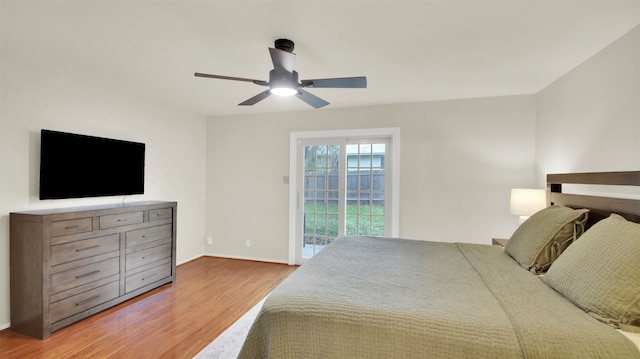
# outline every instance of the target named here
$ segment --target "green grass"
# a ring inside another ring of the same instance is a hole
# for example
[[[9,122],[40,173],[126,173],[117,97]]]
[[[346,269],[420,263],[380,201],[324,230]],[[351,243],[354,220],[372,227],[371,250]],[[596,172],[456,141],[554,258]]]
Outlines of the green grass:
[[[349,204],[346,209],[346,235],[361,235],[384,236],[384,206],[376,206]],[[337,204],[327,204],[317,203],[314,208],[314,203],[305,203],[305,234],[313,234],[314,220],[315,219],[316,234],[335,238],[338,234],[338,208]]]

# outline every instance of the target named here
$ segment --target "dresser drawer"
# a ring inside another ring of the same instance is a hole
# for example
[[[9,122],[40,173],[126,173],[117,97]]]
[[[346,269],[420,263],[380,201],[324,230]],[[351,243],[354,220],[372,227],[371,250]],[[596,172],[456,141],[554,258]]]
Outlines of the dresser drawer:
[[[56,302],[52,303],[50,309],[51,323],[54,323],[106,302],[116,298],[119,296],[119,281],[113,282]]]
[[[172,247],[171,243],[169,243],[158,246],[135,252],[130,253],[126,255],[125,265],[127,271],[159,260],[165,258],[171,257],[172,251]]]
[[[87,239],[51,246],[51,265],[54,266],[63,263],[74,261],[80,259],[94,256],[113,251],[118,251],[120,248],[120,235],[116,233],[111,235]]]
[[[59,221],[55,221],[51,223],[50,229],[52,237],[73,234],[92,231],[93,229],[93,222],[91,217],[86,218],[80,218],[68,220]]]
[[[100,216],[99,219],[99,223],[100,229],[104,229],[122,226],[143,223],[144,217],[144,211],[137,211],[135,212],[131,212]]]
[[[171,276],[171,266],[170,262],[165,264],[161,265],[127,277],[125,283],[125,292],[128,293],[135,290],[157,281]]]
[[[173,225],[169,224],[164,225],[141,229],[127,232],[125,236],[126,240],[126,248],[129,248],[152,242],[163,239],[170,238],[172,237],[172,226]]]
[[[54,294],[78,286],[82,285],[119,273],[120,271],[120,257],[110,259],[72,269],[51,275],[51,293]]]
[[[161,209],[157,209],[151,210],[149,212],[149,222],[154,221],[167,219],[171,219],[172,217],[173,211],[172,213],[172,208],[165,208]]]

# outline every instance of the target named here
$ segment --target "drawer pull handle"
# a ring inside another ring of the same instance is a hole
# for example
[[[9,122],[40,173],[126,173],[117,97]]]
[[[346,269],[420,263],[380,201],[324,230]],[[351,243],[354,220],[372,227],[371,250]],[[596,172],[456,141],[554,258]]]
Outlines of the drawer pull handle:
[[[87,273],[76,276],[76,279],[78,279],[89,276],[95,274],[99,273],[100,271],[101,270],[97,270]]]
[[[84,248],[76,249],[76,252],[78,252],[94,249],[100,247],[100,245],[95,245],[93,246],[92,246]]]
[[[92,297],[85,300],[81,301],[77,303],[76,302],[76,306],[80,306],[86,303],[90,302],[99,298],[100,298],[100,295],[96,295]]]
[[[65,230],[66,228],[66,230],[79,228],[79,225],[72,225],[64,227]]]
[[[125,219],[117,219],[117,222],[121,222],[126,221]]]
[[[146,277],[142,278],[142,281],[144,281],[156,276],[157,276],[157,273],[153,273],[155,274],[152,274]]]

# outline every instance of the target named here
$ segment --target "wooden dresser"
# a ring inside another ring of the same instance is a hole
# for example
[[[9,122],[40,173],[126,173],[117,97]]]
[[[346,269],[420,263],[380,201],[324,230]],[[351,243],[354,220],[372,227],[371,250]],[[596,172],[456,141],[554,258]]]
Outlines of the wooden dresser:
[[[10,282],[11,330],[41,339],[49,337],[52,332],[162,285],[175,281],[176,265],[176,202],[149,201],[133,203],[10,213]]]

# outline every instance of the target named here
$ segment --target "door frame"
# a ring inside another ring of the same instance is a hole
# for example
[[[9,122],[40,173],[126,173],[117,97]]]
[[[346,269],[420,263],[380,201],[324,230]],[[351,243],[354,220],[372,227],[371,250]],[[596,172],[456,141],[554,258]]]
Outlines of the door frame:
[[[350,139],[358,139],[365,138],[369,139],[382,138],[387,138],[389,141],[389,147],[391,160],[389,165],[385,164],[385,168],[391,171],[390,180],[390,193],[385,193],[385,201],[390,201],[391,205],[391,216],[390,220],[391,224],[390,233],[391,237],[399,237],[399,218],[400,150],[400,128],[372,128],[368,129],[333,130],[290,132],[290,138],[289,173],[289,248],[288,265],[301,264],[296,262],[296,234],[298,225],[296,212],[298,207],[302,205],[302,201],[301,194],[298,190],[298,176],[299,168],[298,157],[298,145],[301,140],[338,137],[346,137]]]

